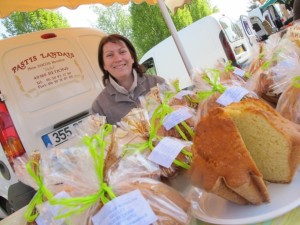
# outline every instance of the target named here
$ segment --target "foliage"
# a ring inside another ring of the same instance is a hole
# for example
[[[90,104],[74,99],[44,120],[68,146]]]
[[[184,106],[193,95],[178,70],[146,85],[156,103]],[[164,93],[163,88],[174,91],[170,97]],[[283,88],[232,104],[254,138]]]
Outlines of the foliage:
[[[137,48],[140,56],[157,43],[158,43],[162,40],[170,35],[168,28],[163,18],[159,8],[157,5],[149,5],[145,3],[140,4],[132,4],[129,8],[132,18],[132,34],[131,39]]]
[[[138,52],[141,52],[140,56],[142,55],[155,45],[170,36],[171,34],[163,18],[161,11],[157,5],[149,5],[145,3],[140,4],[132,4],[129,8],[132,18],[132,34],[131,38],[136,47],[141,51]],[[209,0],[192,0],[190,4],[184,6],[183,9],[178,9],[176,13],[170,13],[172,19],[175,26],[177,30],[180,30],[193,22],[198,20],[217,11],[217,8],[212,8],[210,4]]]
[[[42,9],[31,12],[15,12],[13,13],[2,21],[3,26],[5,27],[9,36],[13,36],[26,33],[42,30],[54,28],[61,28],[70,27],[66,19],[58,12],[47,10],[40,10]],[[5,35],[1,35],[5,38],[8,37]]]
[[[150,5],[144,2],[140,4],[129,3],[128,5],[122,6],[117,3],[109,7],[94,6],[93,9],[98,16],[96,27],[109,34],[114,33],[118,33],[125,36],[131,40],[135,46],[139,57],[140,57],[147,51],[155,45],[171,35],[171,34],[163,17],[160,9],[158,5]],[[217,12],[217,8],[212,8],[210,4],[209,0],[191,0],[191,4],[187,4],[183,8],[178,10],[175,14],[169,13],[177,30],[180,30],[195,21],[212,13]]]
[[[116,3],[109,7],[105,7],[93,6],[92,8],[93,10],[98,16],[96,27],[101,30],[108,34],[116,33],[121,34],[128,38],[132,37],[131,36],[131,23],[132,25],[131,17],[128,10],[127,9],[128,6],[123,6],[117,3]]]

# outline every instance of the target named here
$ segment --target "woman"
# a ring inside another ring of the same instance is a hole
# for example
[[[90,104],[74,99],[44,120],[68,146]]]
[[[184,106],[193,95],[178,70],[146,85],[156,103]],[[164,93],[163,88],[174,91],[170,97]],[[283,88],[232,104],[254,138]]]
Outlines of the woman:
[[[104,89],[95,100],[92,105],[92,112],[106,117],[108,123],[113,124],[120,121],[131,109],[139,107],[140,105],[139,97],[148,93],[152,87],[165,82],[163,78],[156,76],[144,74],[143,67],[138,62],[135,49],[131,42],[126,38],[117,34],[112,34],[103,38],[100,43],[98,53],[98,57],[99,65],[104,75],[103,78]]]

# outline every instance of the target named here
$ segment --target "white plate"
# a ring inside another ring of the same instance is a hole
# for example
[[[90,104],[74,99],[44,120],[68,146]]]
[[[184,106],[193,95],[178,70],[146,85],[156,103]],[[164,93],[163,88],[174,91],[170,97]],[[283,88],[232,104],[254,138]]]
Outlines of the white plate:
[[[232,203],[213,194],[202,192],[197,205],[194,208],[194,216],[198,219],[207,222],[217,224],[225,224],[236,225],[256,223],[266,221],[282,215],[286,213],[299,206],[300,206],[300,172],[299,170],[295,175],[291,184],[268,184],[267,186],[270,196],[271,202],[257,206],[253,205],[240,205]]]

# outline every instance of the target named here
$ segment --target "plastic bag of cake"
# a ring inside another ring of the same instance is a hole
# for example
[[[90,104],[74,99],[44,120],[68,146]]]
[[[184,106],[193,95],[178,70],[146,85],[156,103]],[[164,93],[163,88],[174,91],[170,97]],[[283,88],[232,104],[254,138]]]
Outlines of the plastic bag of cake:
[[[150,118],[153,112],[163,101],[163,96],[162,96],[165,92],[169,90],[169,85],[167,84],[157,84],[157,86],[151,88],[149,92],[145,95],[144,96],[140,96],[139,99],[141,104],[141,108],[145,109],[148,113],[149,117],[150,115]]]
[[[64,200],[62,204],[54,196],[63,192],[75,201],[78,205],[70,210],[72,213],[57,217],[74,220],[73,214],[83,213],[85,211],[95,207],[99,201],[97,193],[101,190],[104,181],[103,177],[104,166],[103,162],[106,156],[107,149],[109,148],[111,140],[110,136],[112,131],[112,126],[107,123],[100,127],[97,133],[90,136],[86,135],[82,137],[82,143],[77,145],[64,148],[55,147],[49,150],[41,151],[40,154],[40,161],[38,167],[39,171],[36,175],[32,173],[39,187],[35,198],[30,202],[27,213],[29,220],[38,214],[31,215],[35,209],[40,209],[39,216],[43,213],[46,213],[50,210],[42,210],[41,204],[47,200],[50,204],[66,206],[68,200]],[[90,216],[88,213],[87,217],[80,216],[74,224],[89,224],[85,222]],[[86,199],[92,198],[92,201],[87,202],[74,200],[79,198]],[[31,171],[34,167],[30,167]]]
[[[159,179],[166,178],[175,177],[181,172],[189,168],[189,164],[191,160],[191,155],[190,150],[191,142],[169,137],[169,146],[164,145],[166,137],[157,136],[155,126],[150,126],[150,133],[149,137],[145,138],[135,132],[128,130],[124,130],[121,128],[117,128],[114,136],[116,140],[114,146],[110,151],[117,152],[117,154],[109,152],[109,155],[120,155],[115,159],[115,163],[110,166],[108,179],[117,180],[121,177],[150,177]],[[160,158],[171,160],[169,166],[162,165],[157,162],[152,160],[149,158],[153,151],[158,151],[161,156]],[[180,146],[179,149],[172,150],[172,143],[175,143],[175,145]]]
[[[119,196],[133,192],[142,196],[148,203],[154,215],[154,218],[151,222],[151,224],[156,225],[172,224],[173,225],[181,225],[190,224],[193,219],[191,215],[190,207],[190,203],[186,200],[182,194],[173,188],[159,181],[148,178],[134,178],[116,182],[118,183],[111,184],[113,188],[114,193]]]
[[[265,44],[263,56],[265,62],[261,65],[260,72],[253,75],[249,78],[245,87],[249,90],[254,91],[257,95],[265,100],[269,103],[275,108],[280,94],[281,93],[275,93],[272,88],[279,81],[286,75],[285,68],[289,71],[293,70],[293,67],[298,64],[299,56],[300,55],[299,48],[297,48],[293,42],[286,38],[279,38],[276,36],[274,36]]]
[[[294,21],[292,26],[288,27],[286,34],[286,37],[290,39],[293,42],[300,48],[300,21],[298,20],[299,21]]]
[[[250,91],[242,86],[246,83],[240,80],[234,79],[230,80],[226,80],[221,81],[221,77],[222,71],[215,69],[208,69],[204,71],[201,71],[194,76],[195,89],[199,100],[199,104],[198,106],[196,120],[198,121],[208,113],[208,112],[217,107],[222,107],[227,105],[231,103],[240,101],[244,98],[253,97],[257,98],[257,95],[253,92]]]
[[[174,92],[173,96],[171,96],[167,103],[167,104],[171,106],[175,105],[179,105],[189,107],[195,109],[197,108],[199,102],[193,86],[188,87],[184,89],[180,89],[180,84],[178,78],[170,83],[170,92]]]
[[[108,183],[112,183],[132,177],[150,177],[154,179],[160,179],[161,174],[161,170],[159,166],[155,163],[147,159],[147,155],[149,154],[150,150],[148,146],[148,137],[146,138],[140,135],[133,130],[127,129],[125,130],[119,127],[115,129],[113,136],[113,144],[108,151],[108,155],[106,159],[106,169],[105,171]]]
[[[288,83],[284,86],[286,86],[285,90],[282,91],[277,104],[276,109],[282,116],[298,124],[300,124],[300,100],[299,102],[300,96],[300,76],[295,76],[290,78]]]
[[[242,86],[245,84],[245,80],[247,79],[245,70],[237,67],[232,64],[232,61],[227,61],[226,63],[222,61],[219,60],[214,69],[220,71],[220,82],[230,84],[230,82],[234,82],[232,83],[236,84],[238,83],[241,87]]]
[[[119,210],[125,204],[124,210],[130,209],[130,216],[126,217],[119,216],[120,219],[132,220],[132,218],[138,219],[139,215],[132,211],[132,207],[136,207],[140,205],[140,203],[137,199],[143,198],[147,206],[148,203],[148,210],[152,211],[153,220],[151,220],[151,224],[175,224],[187,224],[191,218],[189,212],[189,203],[175,190],[159,181],[148,178],[138,177],[132,176],[125,179],[119,176],[120,179],[108,179],[109,173],[105,173],[106,161],[102,147],[102,153],[100,159],[94,162],[99,180],[98,179],[99,189],[93,194],[85,195],[78,198],[77,196],[71,196],[71,192],[66,192],[70,197],[66,196],[62,198],[56,196],[49,200],[50,205],[59,206],[61,209],[55,219],[64,219],[68,222],[72,220],[72,224],[97,224],[102,221],[113,218],[116,220],[115,216],[117,211],[122,215],[123,211],[114,210],[113,206],[109,206],[113,200],[113,205],[118,205]],[[134,195],[131,199],[130,195],[132,191],[140,191],[140,196]],[[89,148],[94,148],[94,144],[90,141]],[[43,209],[45,213],[49,213],[50,210]],[[124,203],[120,198],[127,199]],[[86,185],[92,185],[89,181]],[[146,212],[143,210],[143,217]],[[170,195],[172,199],[166,197]],[[130,162],[134,163],[134,159]],[[64,193],[64,192],[60,192],[57,194]]]
[[[250,51],[250,56],[249,60],[250,64],[245,66],[243,69],[246,71],[243,77],[246,81],[247,80],[253,75],[260,72],[258,71],[260,70],[263,63],[264,63],[263,54],[264,50],[264,46],[265,46],[263,42],[259,42],[253,46]]]
[[[36,191],[38,188],[38,186],[31,175],[28,172],[28,162],[30,162],[31,161],[34,168],[33,167],[33,171],[36,175],[38,173],[38,169],[40,161],[40,152],[36,150],[37,151],[33,151],[29,154],[23,154],[22,156],[16,157],[13,161],[13,167],[18,180],[27,185],[35,189]]]
[[[155,136],[170,136],[187,140],[192,140],[192,131],[194,124],[194,120],[195,110],[192,108],[181,104],[179,104],[183,102],[179,101],[177,106],[172,99],[176,96],[178,92],[174,88],[170,88],[170,86],[158,86],[151,89],[149,94],[140,98],[141,102],[141,108],[145,110],[148,114],[149,118],[151,132],[149,133],[149,137],[151,140]],[[157,101],[154,102],[152,101],[153,97],[151,96],[158,96]],[[173,120],[172,125],[170,122],[167,129],[165,126],[165,123],[169,123],[167,122]],[[170,101],[173,101],[173,104],[170,104]],[[178,114],[182,114],[181,118]],[[164,117],[169,116],[169,119]]]
[[[81,141],[81,138],[84,136],[91,136],[94,134],[98,133],[99,129],[105,124],[106,124],[106,118],[105,116],[101,116],[98,114],[93,114],[88,116],[87,116],[84,120],[75,127],[76,133],[77,138]]]
[[[121,119],[121,121],[117,123],[117,126],[121,128],[125,131],[129,131],[146,138],[150,137],[149,136],[150,128],[150,124],[148,112],[146,109],[140,108],[133,108],[130,112]]]

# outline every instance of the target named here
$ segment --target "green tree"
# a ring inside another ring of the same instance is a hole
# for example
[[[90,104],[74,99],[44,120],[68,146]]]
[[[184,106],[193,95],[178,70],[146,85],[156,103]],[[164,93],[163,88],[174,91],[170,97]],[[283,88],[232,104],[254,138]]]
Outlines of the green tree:
[[[132,18],[132,34],[131,39],[134,44],[138,50],[139,56],[143,55],[146,51],[156,44],[170,35],[170,33],[160,11],[159,7],[156,5],[150,5],[146,3],[142,3],[140,4],[132,4],[129,8]]]
[[[131,25],[132,23],[130,14],[128,10],[127,11],[128,6],[123,6],[117,3],[116,3],[109,7],[92,6],[93,10],[98,16],[96,27],[108,34],[116,33],[126,36],[124,37],[130,38],[131,36]]]
[[[149,5],[145,3],[140,4],[132,4],[129,8],[132,18],[132,35],[131,37],[136,47],[140,48],[140,56],[142,55],[155,45],[171,35],[163,18],[161,11],[157,5]],[[170,14],[175,26],[178,31],[187,26],[193,22],[213,13],[218,11],[217,7],[212,8],[209,0],[192,0],[190,4],[186,4],[182,9],[178,9],[176,13]]]
[[[140,4],[131,3],[124,6],[117,4],[107,7],[94,6],[93,9],[98,16],[96,27],[109,34],[112,33],[118,33],[125,36],[131,40],[135,46],[139,57],[140,57],[152,47],[171,35],[171,34],[165,22],[160,9],[158,5],[150,5],[144,2]],[[217,11],[217,8],[212,8],[210,4],[209,0],[192,0],[190,4],[186,4],[183,8],[178,10],[175,14],[169,13],[177,30],[180,30],[195,21],[201,18]]]
[[[5,27],[8,34],[8,36],[13,36],[26,33],[42,30],[54,28],[61,28],[70,27],[67,21],[59,12],[55,12],[50,10],[38,10],[31,12],[15,12],[13,13],[2,21],[3,26]],[[5,35],[1,35],[5,38],[8,37]]]
[[[213,8],[209,0],[192,0],[191,4],[185,6],[188,7],[192,17],[193,22],[194,21],[196,21],[206,16],[219,11],[219,10],[215,5]]]

